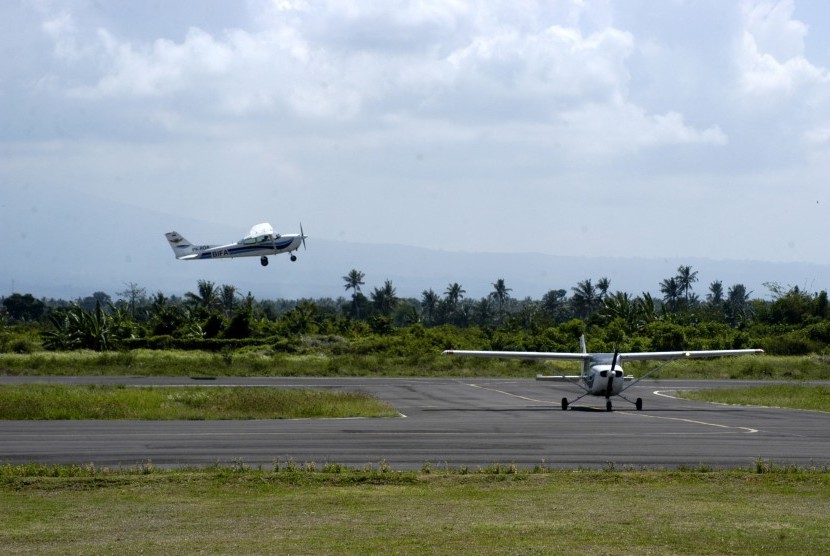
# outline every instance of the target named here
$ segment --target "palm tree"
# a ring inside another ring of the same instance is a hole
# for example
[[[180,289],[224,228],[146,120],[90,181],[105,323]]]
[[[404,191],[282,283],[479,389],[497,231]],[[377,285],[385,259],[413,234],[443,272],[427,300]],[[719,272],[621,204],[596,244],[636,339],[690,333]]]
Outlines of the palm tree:
[[[660,285],[660,291],[664,294],[663,298],[670,311],[674,312],[676,310],[678,301],[680,297],[681,288],[676,277],[671,277],[662,281]]]
[[[557,290],[549,290],[543,297],[541,301],[541,310],[549,318],[557,322],[564,320],[564,316],[566,312],[566,305],[567,301],[566,297],[567,293],[564,289],[559,289]]]
[[[440,299],[437,293],[434,290],[430,289],[422,292],[421,306],[424,312],[426,322],[430,325],[433,321],[437,306]]]
[[[490,295],[497,303],[498,316],[500,320],[504,318],[504,305],[509,296],[509,292],[513,290],[507,287],[503,278],[499,278],[495,283],[491,284],[495,290]]]
[[[377,311],[382,315],[386,317],[390,317],[398,301],[395,290],[392,284],[391,280],[386,280],[383,287],[379,289],[375,288],[371,294],[372,301]]]
[[[596,285],[596,289],[598,293],[598,301],[601,302],[607,297],[610,286],[610,281],[607,277],[603,277],[598,280]]]
[[[598,301],[596,289],[589,278],[583,281],[578,282],[577,286],[572,288],[573,294],[571,301],[577,316],[584,319],[590,318],[594,311]]]
[[[453,310],[461,300],[466,292],[459,283],[453,283],[449,284],[445,292],[446,298],[448,302]]]
[[[627,293],[618,291],[614,294],[606,297],[604,301],[603,314],[611,320],[618,318],[625,322],[629,332],[635,330],[639,325],[640,312],[638,303]]]
[[[187,292],[184,297],[198,310],[208,313],[221,305],[219,294],[213,282],[205,280],[199,280],[197,284],[198,289],[198,293]]]
[[[353,315],[355,318],[359,318],[358,312],[357,297],[360,292],[360,286],[364,285],[363,278],[364,280],[365,275],[364,273],[355,269],[352,269],[347,276],[342,277],[346,283],[345,286],[346,291],[352,288],[353,292],[352,299],[353,311]]]
[[[709,287],[709,292],[706,297],[707,301],[714,306],[719,306],[724,300],[724,296],[723,285],[721,281],[713,281]]]
[[[644,323],[652,322],[658,319],[655,302],[651,294],[647,292],[643,292],[642,296],[637,298],[635,301],[638,306],[638,310]]]
[[[460,324],[466,320],[466,314],[461,301],[466,292],[459,283],[450,283],[445,291],[446,299],[444,307],[446,308],[445,317],[450,323]]]
[[[688,308],[690,300],[690,291],[692,288],[692,284],[698,281],[697,275],[698,271],[692,271],[691,266],[681,266],[678,269],[676,278],[680,289],[684,294],[687,307]]]
[[[733,326],[739,326],[745,323],[751,314],[752,310],[749,300],[751,292],[747,292],[744,284],[736,284],[728,289],[725,305],[727,317]]]
[[[226,316],[231,316],[233,313],[236,306],[236,287],[232,285],[223,284],[219,294],[221,303],[224,308]]]

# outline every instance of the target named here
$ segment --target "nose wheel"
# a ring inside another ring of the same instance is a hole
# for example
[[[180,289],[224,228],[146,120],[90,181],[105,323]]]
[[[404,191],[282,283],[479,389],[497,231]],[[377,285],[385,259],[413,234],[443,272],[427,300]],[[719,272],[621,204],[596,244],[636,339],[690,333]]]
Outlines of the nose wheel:
[[[295,262],[297,259],[296,255],[292,254],[290,257],[290,260],[293,262]]]

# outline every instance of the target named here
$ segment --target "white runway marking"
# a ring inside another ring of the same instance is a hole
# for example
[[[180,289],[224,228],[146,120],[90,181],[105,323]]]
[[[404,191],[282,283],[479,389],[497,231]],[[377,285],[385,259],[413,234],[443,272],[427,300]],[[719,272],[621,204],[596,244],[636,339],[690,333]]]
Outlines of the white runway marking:
[[[501,390],[486,387],[475,384],[470,383],[466,383],[469,387],[477,388],[494,392],[502,394],[527,401],[552,405],[556,405],[556,402],[545,400],[541,400],[524,396],[522,396]]]
[[[728,429],[735,429],[744,431],[744,433],[749,434],[757,433],[760,431],[749,427],[733,426],[683,418],[659,416],[645,413],[637,413],[621,411],[616,413],[634,416],[677,421],[706,426]]]
[[[740,430],[747,434],[759,433],[759,430],[748,427],[743,427],[726,425],[690,419],[673,417],[657,416],[645,413],[638,413],[622,411],[616,411],[616,413],[626,415],[659,419],[670,420],[705,426],[727,429],[733,429]],[[493,388],[490,388],[471,383],[467,383],[468,386],[503,394],[512,397],[528,401],[553,405],[557,403],[550,401],[537,399],[519,395]],[[655,391],[655,395],[677,399],[677,398]]]

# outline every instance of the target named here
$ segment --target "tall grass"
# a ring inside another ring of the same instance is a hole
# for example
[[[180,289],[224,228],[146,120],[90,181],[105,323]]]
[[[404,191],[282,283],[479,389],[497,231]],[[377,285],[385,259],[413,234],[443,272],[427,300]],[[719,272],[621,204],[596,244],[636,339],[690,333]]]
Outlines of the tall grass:
[[[270,419],[364,417],[389,417],[398,415],[391,406],[365,393],[338,392],[303,389],[225,387],[161,387],[79,386],[29,384],[25,385],[0,385],[0,419],[13,420],[134,419],[138,420],[203,419]]]
[[[285,353],[264,348],[215,353],[177,350],[138,350],[102,353],[89,351],[57,352],[40,351],[20,354],[0,353],[0,375],[43,375],[90,376],[113,375],[154,376],[387,376],[456,376],[532,377],[539,373],[578,372],[578,365],[566,363],[451,357],[442,356],[439,350],[407,352],[399,345],[392,349],[323,349],[294,353]],[[687,360],[671,362],[655,377],[664,378],[830,380],[830,358],[815,355],[786,357],[764,355],[706,360]],[[654,367],[653,362],[631,362],[625,365],[628,372],[639,376]]]

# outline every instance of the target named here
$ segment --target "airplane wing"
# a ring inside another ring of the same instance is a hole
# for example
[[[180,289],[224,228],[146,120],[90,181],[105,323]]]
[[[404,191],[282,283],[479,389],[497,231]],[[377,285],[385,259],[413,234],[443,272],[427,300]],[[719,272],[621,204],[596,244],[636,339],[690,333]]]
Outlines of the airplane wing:
[[[586,353],[546,352],[527,352],[505,351],[445,350],[442,355],[456,355],[480,357],[491,358],[507,358],[520,359],[543,360],[557,360],[580,361],[586,361],[590,360],[590,354]]]
[[[757,354],[765,353],[762,349],[738,349],[736,350],[715,350],[693,351],[648,352],[636,352],[620,353],[618,357],[620,361],[629,360],[669,360],[689,358],[705,358]]]

